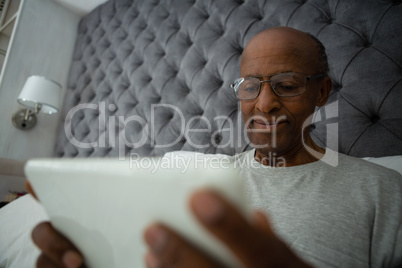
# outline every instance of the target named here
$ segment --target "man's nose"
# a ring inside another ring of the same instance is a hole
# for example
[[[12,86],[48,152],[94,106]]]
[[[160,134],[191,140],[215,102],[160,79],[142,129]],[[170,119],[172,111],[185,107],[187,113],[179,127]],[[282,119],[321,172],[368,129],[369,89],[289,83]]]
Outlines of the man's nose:
[[[271,87],[271,86],[269,82],[265,82],[261,84],[261,90],[259,96],[257,97],[257,101],[255,107],[260,111],[264,113],[268,113],[272,111],[279,110],[281,107],[281,103],[278,96],[275,93]]]

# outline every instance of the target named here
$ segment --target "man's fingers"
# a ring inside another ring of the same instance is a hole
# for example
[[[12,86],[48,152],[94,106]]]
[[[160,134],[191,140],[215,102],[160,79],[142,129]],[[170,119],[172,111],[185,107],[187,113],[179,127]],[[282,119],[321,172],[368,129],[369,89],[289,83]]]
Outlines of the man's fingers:
[[[41,268],[56,268],[60,267],[60,266],[56,264],[45,255],[43,254],[41,254],[38,258],[36,263],[36,267]]]
[[[83,263],[83,258],[77,249],[69,240],[59,233],[53,228],[49,222],[44,222],[37,225],[32,232],[32,238],[35,244],[41,249],[43,257],[41,255],[41,259],[37,261],[41,261],[45,264],[47,260],[43,259],[45,257],[50,261],[57,265],[61,267],[76,268],[80,267]]]
[[[144,240],[148,245],[150,250],[145,257],[145,262],[148,268],[160,268],[164,267],[185,268],[191,267],[194,268],[206,268],[223,267],[214,260],[192,245],[171,229],[161,224],[152,224],[144,231]]]
[[[155,254],[152,252],[147,252],[144,258],[144,262],[145,262],[147,268],[151,268],[162,267],[159,259],[156,254]]]
[[[211,191],[205,190],[200,190],[194,194],[190,200],[190,205],[196,216],[206,228],[228,246],[231,251],[238,257],[240,261],[244,263],[246,267],[253,267],[251,261],[254,257],[255,240],[251,244],[249,241],[256,238],[254,232],[250,227],[248,222],[233,207],[219,196]]]
[[[252,220],[252,224],[257,228],[268,235],[273,235],[274,233],[271,227],[270,223],[265,214],[261,211],[258,211],[258,210],[254,212]]]
[[[256,227],[251,224],[229,203],[217,194],[209,190],[200,190],[194,194],[190,200],[190,205],[195,215],[207,229],[229,247],[229,248],[246,267],[285,267],[289,264],[282,261],[293,262],[296,257],[284,243],[278,239],[269,226],[268,220],[260,214],[256,214],[254,219]]]

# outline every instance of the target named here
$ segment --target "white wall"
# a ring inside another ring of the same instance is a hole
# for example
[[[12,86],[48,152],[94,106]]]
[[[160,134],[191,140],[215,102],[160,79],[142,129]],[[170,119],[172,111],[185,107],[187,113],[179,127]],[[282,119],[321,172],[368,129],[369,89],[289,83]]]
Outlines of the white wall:
[[[22,108],[16,101],[24,83],[30,75],[42,75],[59,82],[65,91],[68,72],[71,61],[80,16],[74,13],[52,0],[25,0],[22,4],[21,12],[18,18],[16,27],[6,59],[6,65],[0,83],[0,157],[19,160],[25,160],[36,157],[52,157],[55,140],[57,124],[60,116],[39,114],[37,127],[28,131],[22,131],[15,128],[11,123],[12,114]]]
[[[53,0],[57,2],[58,2],[78,14],[83,15],[87,13],[92,10],[99,5],[107,1],[108,0]]]

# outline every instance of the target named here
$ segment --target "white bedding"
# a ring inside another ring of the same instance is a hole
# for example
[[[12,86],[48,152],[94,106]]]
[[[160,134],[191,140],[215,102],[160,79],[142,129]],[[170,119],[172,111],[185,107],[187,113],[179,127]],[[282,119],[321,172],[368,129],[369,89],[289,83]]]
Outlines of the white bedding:
[[[35,262],[40,252],[31,241],[31,230],[40,222],[48,219],[46,213],[41,205],[28,194],[7,205],[0,209],[0,268],[30,268],[35,267]],[[377,158],[363,158],[366,160],[395,170],[402,174],[402,156],[396,156]],[[173,152],[165,155],[165,157],[181,157],[183,161],[189,158],[206,158],[217,157],[228,157],[224,155],[204,155],[199,153],[187,152]]]
[[[25,268],[35,267],[35,264],[39,251],[31,240],[31,231],[39,222],[47,220],[48,218],[42,206],[30,195],[26,195],[21,197],[0,209],[0,267]]]

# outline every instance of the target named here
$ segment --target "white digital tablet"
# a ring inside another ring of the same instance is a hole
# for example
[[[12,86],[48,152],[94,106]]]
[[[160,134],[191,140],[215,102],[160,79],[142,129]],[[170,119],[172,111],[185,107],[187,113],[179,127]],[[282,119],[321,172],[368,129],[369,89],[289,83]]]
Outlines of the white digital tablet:
[[[38,198],[46,210],[53,225],[76,245],[84,255],[88,266],[97,268],[124,267],[144,267],[143,258],[146,249],[143,239],[143,231],[148,224],[156,221],[164,223],[183,235],[189,240],[230,267],[238,266],[237,262],[227,250],[197,222],[189,209],[188,202],[189,196],[195,189],[206,187],[215,188],[247,215],[249,211],[242,181],[237,172],[230,164],[209,164],[205,161],[193,161],[186,167],[174,164],[171,159],[163,158],[149,158],[118,160],[120,159],[40,159],[28,161],[25,167],[25,173]]]

